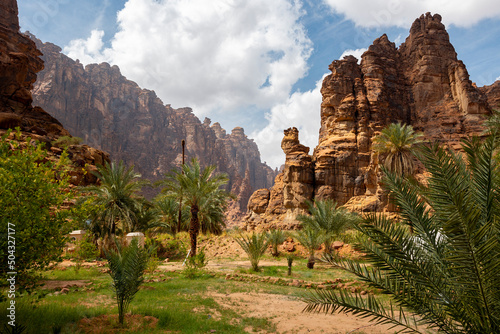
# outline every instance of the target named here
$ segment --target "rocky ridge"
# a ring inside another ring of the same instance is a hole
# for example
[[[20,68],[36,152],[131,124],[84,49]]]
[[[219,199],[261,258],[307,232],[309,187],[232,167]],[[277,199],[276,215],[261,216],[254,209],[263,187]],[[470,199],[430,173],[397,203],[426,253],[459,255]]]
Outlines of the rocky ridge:
[[[481,134],[484,129],[483,122],[491,112],[486,96],[471,82],[465,65],[459,60],[439,15],[427,13],[416,19],[405,42],[398,49],[384,34],[374,42],[362,56],[360,65],[355,57],[348,56],[341,60],[333,61],[329,68],[332,73],[325,78],[322,85],[321,124],[318,144],[311,156],[297,140],[298,134],[296,129],[285,130],[282,148],[287,155],[284,172],[276,178],[282,180],[282,184],[276,183],[274,190],[276,198],[283,196],[280,204],[272,203],[275,214],[269,213],[270,200],[266,203],[264,190],[259,190],[251,197],[244,227],[250,230],[279,226],[296,228],[298,223],[294,219],[295,214],[306,211],[304,205],[307,200],[330,198],[354,211],[363,212],[388,210],[387,196],[380,184],[379,156],[371,148],[373,138],[387,125],[398,122],[411,124],[415,130],[423,133],[426,141],[442,143],[458,149],[461,138]],[[486,91],[491,103],[499,102],[492,97],[499,88],[495,85]],[[292,131],[294,140],[289,139]]]
[[[186,162],[196,157],[202,166],[214,164],[218,166],[218,171],[227,173],[231,179],[227,189],[237,196],[237,202],[233,203],[229,214],[230,220],[237,220],[246,210],[248,200],[255,189],[271,186],[276,172],[260,161],[260,155],[256,143],[245,135],[243,128],[237,127],[229,134],[217,123],[211,124],[211,120],[207,118],[202,122],[193,114],[190,108],[175,109],[163,103],[156,95],[154,91],[140,88],[136,83],[125,78],[118,67],[103,63],[84,66],[61,53],[61,48],[51,43],[44,43],[31,36],[43,54],[42,58],[46,65],[35,84],[33,94],[35,102],[48,110],[74,135],[82,138],[88,144],[109,152],[113,160],[122,160],[127,164],[133,164],[143,177],[153,181],[160,179],[168,172],[182,163],[181,140],[186,140]]]
[[[8,129],[13,129],[17,127],[21,130],[21,140],[25,140],[29,137],[33,140],[37,140],[44,143],[50,155],[49,159],[58,159],[63,150],[52,146],[52,142],[62,136],[71,136],[59,121],[39,107],[33,107],[31,91],[37,77],[37,73],[43,69],[43,62],[40,58],[41,53],[36,47],[35,43],[27,36],[19,32],[17,0],[8,0],[0,2],[0,135],[4,134]],[[85,145],[71,145],[68,149],[68,154],[74,165],[71,175],[71,183],[75,185],[84,185],[96,182],[96,177],[89,172],[96,170],[95,164],[102,164],[109,159],[107,153]],[[6,140],[16,140],[12,133]]]

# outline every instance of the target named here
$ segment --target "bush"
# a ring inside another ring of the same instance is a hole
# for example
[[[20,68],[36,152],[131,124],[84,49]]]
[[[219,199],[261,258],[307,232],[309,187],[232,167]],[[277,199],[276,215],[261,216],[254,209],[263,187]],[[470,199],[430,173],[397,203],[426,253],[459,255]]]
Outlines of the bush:
[[[78,145],[82,143],[83,139],[78,137],[66,136],[62,136],[51,142],[51,144],[56,147],[62,148],[66,148],[72,145]]]
[[[240,235],[240,237],[234,239],[247,254],[251,262],[252,268],[256,272],[260,270],[258,266],[260,259],[266,251],[269,244],[268,234],[264,232],[260,234],[253,232],[251,236]]]
[[[170,259],[181,259],[185,257],[187,253],[187,248],[185,243],[179,238],[174,238],[170,235],[166,234],[158,235],[156,239],[158,241],[157,248],[157,252],[158,258],[163,259],[169,258]]]
[[[70,160],[64,152],[56,163],[48,159],[47,151],[43,149],[43,145],[28,138],[23,143],[19,130],[16,135],[16,140],[7,141],[8,132],[0,138],[0,206],[1,210],[0,219],[1,234],[0,243],[0,276],[3,282],[7,272],[17,271],[17,283],[20,290],[28,289],[36,283],[39,271],[45,269],[53,262],[59,260],[66,243],[66,236],[70,229],[66,219],[71,211],[64,208],[64,203],[72,198],[72,193],[68,192],[69,180],[66,170]]]

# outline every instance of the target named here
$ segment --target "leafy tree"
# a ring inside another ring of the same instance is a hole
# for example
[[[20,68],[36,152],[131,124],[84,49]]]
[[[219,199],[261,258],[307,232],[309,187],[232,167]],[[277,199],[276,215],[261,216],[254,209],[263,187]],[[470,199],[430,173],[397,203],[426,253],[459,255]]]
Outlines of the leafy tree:
[[[424,136],[420,133],[416,133],[411,125],[397,123],[393,123],[382,130],[380,134],[373,139],[373,149],[381,154],[386,154],[384,165],[389,171],[397,173],[400,175],[412,175],[415,169],[414,162],[414,146],[419,144],[422,142],[421,137]]]
[[[17,272],[16,282],[20,290],[31,287],[36,281],[38,270],[46,268],[50,263],[59,259],[66,242],[66,236],[71,227],[65,220],[71,212],[63,204],[74,196],[69,190],[69,178],[66,172],[69,164],[66,153],[63,153],[58,161],[53,161],[44,149],[43,145],[28,138],[24,142],[19,131],[15,135],[15,140],[7,140],[8,132],[0,138],[0,206],[1,210],[0,219],[0,255],[1,261],[0,276],[5,277],[7,272]]]
[[[191,247],[190,256],[194,257],[196,255],[197,237],[200,231],[205,232],[216,232],[221,231],[224,225],[223,216],[225,201],[230,195],[225,191],[220,188],[228,182],[228,178],[226,174],[214,173],[216,166],[210,166],[202,170],[197,160],[193,159],[190,165],[185,163],[182,167],[182,171],[174,171],[167,175],[166,179],[161,182],[165,187],[163,190],[169,198],[179,199],[181,193],[185,204],[190,208],[190,219],[189,230]]]
[[[297,219],[303,223],[301,225],[322,231],[325,237],[325,250],[328,254],[333,252],[332,244],[338,236],[348,228],[360,220],[360,218],[357,214],[349,212],[347,209],[341,207],[337,207],[337,203],[329,200],[319,200],[312,202],[308,202],[310,215],[298,215]]]
[[[499,238],[500,206],[500,174],[498,162],[493,155],[498,146],[498,138],[495,133],[482,143],[477,139],[466,141],[462,145],[466,156],[435,146],[423,148],[420,159],[430,174],[427,184],[418,184],[414,181],[409,181],[393,173],[388,173],[384,182],[394,194],[394,198],[400,209],[400,224],[374,213],[356,227],[362,235],[358,247],[365,253],[369,264],[363,265],[348,260],[328,259],[333,263],[353,273],[373,286],[392,296],[398,307],[386,307],[375,297],[370,295],[365,298],[342,291],[318,291],[306,299],[306,310],[332,312],[339,310],[372,318],[378,322],[402,326],[402,330],[408,333],[424,333],[425,329],[416,327],[422,325],[437,329],[443,333],[500,333],[500,242]],[[413,226],[415,233],[410,235],[408,226]],[[411,318],[408,312],[418,315]]]
[[[255,272],[260,271],[258,264],[261,258],[267,249],[269,244],[269,241],[267,233],[257,233],[253,232],[251,236],[240,235],[238,238],[234,239],[247,254],[250,260],[252,268]]]
[[[94,207],[98,208],[92,213],[91,220],[91,231],[98,237],[111,237],[120,233],[126,233],[131,231],[135,226],[137,222],[136,212],[140,210],[140,205],[138,193],[145,182],[138,179],[142,176],[134,172],[133,167],[126,168],[122,161],[117,164],[113,161],[110,165],[107,161],[104,166],[98,166],[98,172],[94,174],[99,178],[101,184],[97,186],[89,186],[83,190],[90,195],[86,198],[90,198]]]
[[[295,236],[298,241],[308,250],[309,254],[308,262],[307,264],[307,268],[312,269],[314,268],[315,260],[315,251],[322,245],[326,238],[326,237],[321,230],[307,226],[301,230],[297,232]]]
[[[268,238],[270,244],[272,248],[272,256],[277,257],[279,256],[278,246],[282,244],[286,239],[287,235],[282,230],[278,230],[274,229],[269,231]]]
[[[106,256],[110,270],[109,273],[112,279],[112,286],[115,292],[119,315],[119,323],[123,325],[124,315],[143,281],[143,276],[148,264],[150,252],[139,246],[138,240],[134,238],[128,247],[123,247],[118,243],[116,243],[117,251],[111,249],[106,252]]]

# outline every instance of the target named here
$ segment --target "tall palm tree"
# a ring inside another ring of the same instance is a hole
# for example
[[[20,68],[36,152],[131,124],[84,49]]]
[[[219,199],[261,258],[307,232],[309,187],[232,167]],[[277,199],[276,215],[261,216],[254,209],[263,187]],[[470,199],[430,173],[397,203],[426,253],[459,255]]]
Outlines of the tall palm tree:
[[[430,175],[427,184],[418,184],[413,180],[409,181],[393,173],[387,173],[385,184],[393,192],[396,203],[400,209],[400,224],[381,216],[372,215],[356,227],[364,237],[359,239],[359,246],[370,263],[365,266],[348,260],[328,259],[333,263],[353,273],[371,285],[390,295],[398,307],[386,307],[376,297],[369,295],[366,299],[346,292],[318,291],[306,299],[308,311],[318,311],[333,312],[337,310],[374,318],[378,323],[390,323],[400,327],[407,333],[425,333],[427,327],[435,328],[441,333],[500,333],[500,175],[499,162],[493,157],[499,145],[496,133],[482,143],[477,139],[466,141],[462,146],[466,156],[435,146],[422,149],[420,159]],[[408,226],[413,226],[415,233],[410,235]],[[411,317],[408,312],[418,315]]]
[[[313,202],[308,202],[310,215],[298,215],[297,220],[301,221],[303,226],[322,231],[325,237],[325,250],[328,254],[333,252],[332,245],[335,238],[337,237],[348,228],[360,220],[359,215],[350,212],[346,209],[341,207],[337,207],[337,203],[329,199],[325,200],[316,200]]]
[[[83,189],[91,199],[95,208],[91,218],[92,223],[91,228],[98,236],[102,237],[115,235],[120,232],[126,233],[132,230],[136,220],[135,212],[139,209],[139,198],[138,193],[145,182],[140,180],[141,175],[134,172],[133,167],[126,168],[122,161],[117,164],[113,161],[110,165],[107,161],[104,166],[98,166],[95,174],[100,181],[100,185],[87,187]]]
[[[424,136],[420,133],[416,133],[411,125],[397,123],[393,123],[383,129],[379,135],[374,138],[372,148],[377,152],[381,154],[386,154],[384,165],[389,171],[397,173],[400,175],[412,175],[415,169],[414,162],[414,147],[422,142],[421,137]]]
[[[196,256],[197,237],[201,228],[200,216],[203,217],[204,226],[202,231],[207,231],[222,230],[222,226],[224,225],[223,216],[220,211],[230,194],[220,188],[228,182],[227,174],[220,173],[214,173],[216,166],[210,166],[202,170],[197,160],[193,159],[191,164],[184,164],[181,171],[175,171],[167,175],[166,179],[161,183],[166,187],[162,190],[171,198],[180,198],[179,194],[183,194],[184,203],[189,206],[191,215],[189,229],[191,247],[190,256]]]

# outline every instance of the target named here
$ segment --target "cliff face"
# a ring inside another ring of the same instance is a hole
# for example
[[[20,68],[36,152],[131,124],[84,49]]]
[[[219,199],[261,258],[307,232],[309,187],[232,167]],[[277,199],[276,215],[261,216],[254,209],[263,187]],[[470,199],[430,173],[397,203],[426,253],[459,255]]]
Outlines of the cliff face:
[[[486,86],[480,88],[480,91],[487,96],[488,104],[489,102],[490,107],[494,110],[500,111],[500,81],[495,81],[492,85]]]
[[[218,171],[228,173],[230,178],[229,188],[239,199],[232,207],[232,216],[237,219],[239,211],[245,211],[248,200],[255,189],[271,186],[275,173],[271,168],[261,162],[257,145],[244,134],[244,129],[237,127],[228,135],[217,122],[212,125],[209,118],[202,122],[187,108],[175,109],[163,104],[153,91],[142,89],[135,83],[122,76],[118,67],[106,63],[89,65],[84,68],[78,61],[74,61],[61,53],[61,48],[49,43],[43,43],[32,36],[43,53],[42,58],[46,64],[35,85],[33,94],[35,102],[48,110],[74,135],[83,138],[86,143],[109,152],[113,160],[122,160],[128,164],[134,164],[137,170],[146,178],[154,181],[182,163],[181,144],[183,138],[186,142],[186,161],[196,157],[202,165],[217,164]]]
[[[349,56],[333,62],[328,68],[333,72],[324,79],[321,91],[323,98],[321,106],[321,125],[318,145],[314,150],[312,157],[313,181],[308,177],[301,177],[302,188],[308,190],[292,196],[297,202],[294,207],[303,207],[305,199],[322,199],[329,198],[356,211],[387,211],[387,197],[380,185],[381,176],[378,166],[378,155],[371,150],[372,140],[386,125],[397,122],[411,124],[415,130],[424,133],[424,138],[431,142],[442,142],[458,149],[461,139],[484,131],[483,122],[491,112],[486,97],[471,82],[464,64],[459,60],[439,15],[427,13],[416,20],[411,27],[409,36],[399,49],[384,35],[374,41],[363,55],[359,66],[356,58]],[[274,225],[286,220],[286,215],[268,215],[260,213],[260,219]],[[287,179],[284,172],[282,190],[285,198],[289,187],[298,189],[295,179]],[[284,171],[294,167],[296,160],[289,160],[288,153]],[[257,215],[252,210],[254,203],[250,203],[248,218]],[[309,161],[300,164],[306,171],[311,169]],[[247,219],[247,228],[252,229],[256,225]],[[287,208],[286,199],[280,205]],[[261,212],[263,206],[262,202],[259,206]],[[289,134],[285,131],[285,140]],[[309,196],[312,188],[313,195]]]
[[[22,138],[30,137],[44,143],[50,154],[56,159],[61,152],[60,148],[52,147],[51,142],[61,136],[70,136],[69,132],[64,128],[58,120],[51,116],[41,108],[32,106],[32,99],[31,90],[37,77],[36,73],[43,69],[43,61],[38,57],[42,54],[36,47],[35,43],[27,36],[19,33],[18,12],[16,0],[8,0],[0,3],[0,135],[8,129],[19,127],[22,133]],[[73,185],[83,185],[95,182],[95,177],[89,172],[95,169],[95,164],[101,164],[108,159],[108,154],[92,148],[86,145],[71,145],[67,151],[76,168],[71,172]],[[87,173],[83,173],[82,167],[87,168]],[[12,141],[14,136],[9,137]]]

